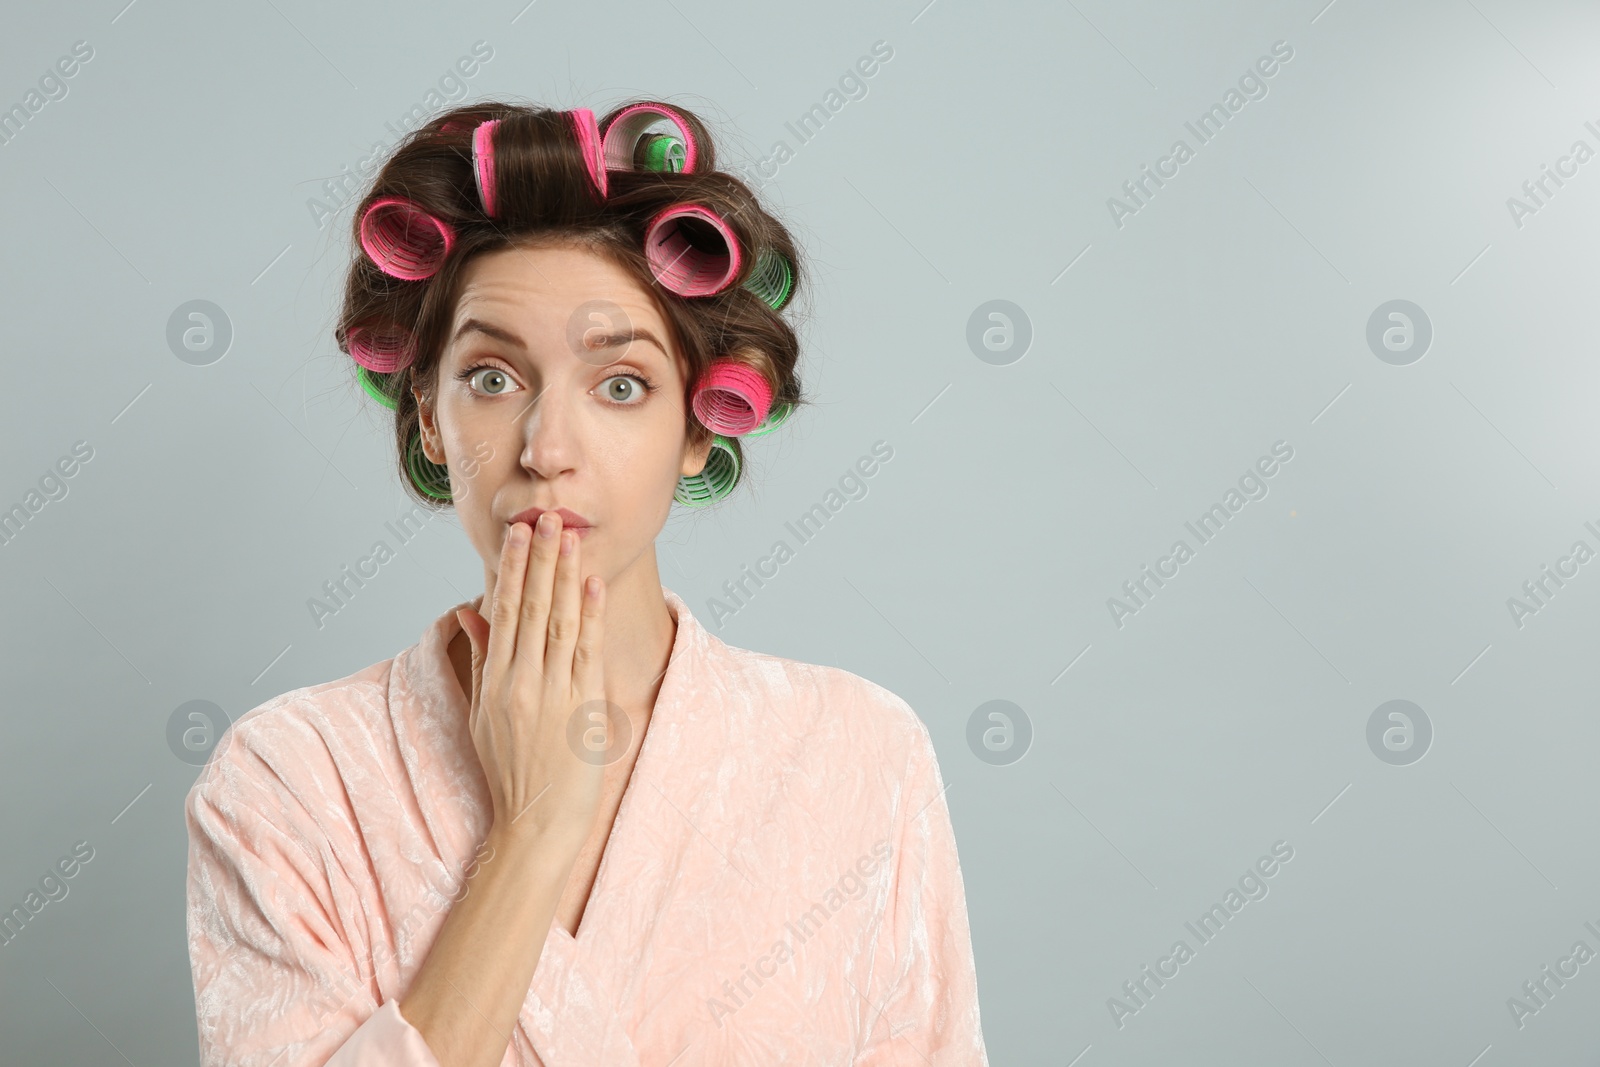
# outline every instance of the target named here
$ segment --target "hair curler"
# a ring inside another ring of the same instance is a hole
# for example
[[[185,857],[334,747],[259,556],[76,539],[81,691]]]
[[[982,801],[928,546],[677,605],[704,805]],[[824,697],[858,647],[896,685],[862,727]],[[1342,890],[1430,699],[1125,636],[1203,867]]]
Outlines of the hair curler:
[[[392,374],[409,366],[416,354],[415,338],[409,330],[400,326],[371,326],[355,325],[347,332],[348,355],[365,368],[381,374]]]
[[[640,140],[636,155],[640,166],[646,171],[679,173],[683,172],[686,153],[685,143],[674,135],[646,133]]]
[[[696,204],[679,204],[663,209],[646,226],[645,253],[653,274],[664,287],[679,295],[688,297],[713,295],[725,289],[738,274],[742,263],[739,241],[731,226],[715,212]]]
[[[420,432],[414,430],[408,440],[405,455],[407,470],[414,485],[423,493],[435,499],[447,501],[451,500],[451,491],[447,466],[432,463],[423,451]]]
[[[792,267],[787,257],[774,249],[764,248],[758,255],[750,276],[742,286],[754,293],[775,311],[781,310],[787,303],[792,294],[793,278]]]
[[[693,172],[698,155],[698,147],[688,123],[675,109],[658,104],[638,104],[624,110],[614,117],[605,130],[603,141],[605,167],[612,170],[633,170],[643,164],[646,169],[665,169],[651,167],[637,156],[640,143],[650,126],[664,120],[676,127],[681,150],[681,158],[676,170],[683,173]],[[651,141],[651,148],[660,142]]]
[[[486,215],[491,218],[495,218],[495,184],[493,135],[500,119],[489,119],[474,127],[472,138],[472,155],[474,179],[481,205]]]
[[[716,433],[731,437],[748,433],[765,419],[772,404],[772,390],[765,377],[749,365],[727,358],[714,359],[694,388],[691,400],[692,409],[703,425]]]
[[[567,112],[572,120],[582,156],[591,181],[602,201],[609,195],[603,143],[593,111],[587,108],[579,108]]]
[[[377,199],[365,211],[360,224],[360,241],[366,254],[385,273],[403,280],[425,280],[435,273],[448,255],[455,240],[454,229],[409,199],[391,196]]]
[[[765,435],[782,425],[792,411],[792,405],[784,401],[775,403],[764,419],[753,429],[742,435],[747,438]]]
[[[687,507],[699,507],[709,505],[728,495],[737,480],[740,464],[732,442],[720,435],[715,435],[704,469],[696,475],[681,476],[674,491],[674,500]]]
[[[385,407],[394,411],[397,407],[397,399],[398,379],[387,375],[374,372],[362,365],[358,370],[358,377],[363,388],[369,396]]]

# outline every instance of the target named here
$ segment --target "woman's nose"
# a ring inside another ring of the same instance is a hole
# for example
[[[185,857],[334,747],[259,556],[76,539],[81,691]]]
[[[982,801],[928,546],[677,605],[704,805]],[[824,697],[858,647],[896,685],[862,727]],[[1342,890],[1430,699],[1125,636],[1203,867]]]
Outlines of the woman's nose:
[[[575,428],[570,401],[563,397],[558,389],[547,386],[522,416],[524,441],[522,460],[523,466],[543,478],[550,479],[571,467],[577,444],[571,439]]]

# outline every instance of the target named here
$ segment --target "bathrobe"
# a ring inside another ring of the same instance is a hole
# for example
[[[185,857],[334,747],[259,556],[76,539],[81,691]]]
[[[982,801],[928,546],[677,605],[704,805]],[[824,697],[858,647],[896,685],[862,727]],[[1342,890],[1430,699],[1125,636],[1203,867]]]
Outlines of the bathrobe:
[[[666,672],[575,937],[553,921],[501,1063],[503,1067],[696,1067],[702,1065],[885,1067],[986,1067],[964,888],[942,778],[928,730],[905,700],[856,674],[729,646],[704,628],[674,591],[661,587],[677,626]],[[489,855],[489,790],[468,729],[469,707],[446,652],[465,602],[443,613],[411,648],[345,678],[284,693],[247,712],[227,730],[184,801],[189,840],[186,911],[202,1067],[441,1067],[398,1006],[449,911]]]

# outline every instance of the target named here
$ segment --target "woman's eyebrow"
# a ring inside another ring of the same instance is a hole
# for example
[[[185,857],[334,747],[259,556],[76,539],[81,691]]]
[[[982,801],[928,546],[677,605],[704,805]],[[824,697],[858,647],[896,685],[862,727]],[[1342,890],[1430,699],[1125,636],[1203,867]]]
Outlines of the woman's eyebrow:
[[[525,343],[515,334],[496,325],[474,317],[469,317],[458,328],[451,340],[452,345],[457,344],[467,333],[478,332],[518,348],[527,349]]]
[[[632,326],[599,335],[588,343],[590,351],[628,345],[636,341],[647,342],[654,345],[665,358],[669,355],[661,341],[648,329]],[[457,344],[466,334],[478,332],[512,346],[527,351],[527,345],[517,334],[491,323],[472,316],[463,321],[451,340],[452,345]],[[590,330],[586,336],[592,335],[595,330]]]
[[[664,346],[649,330],[639,327],[630,327],[609,333],[601,334],[595,342],[588,345],[589,349],[596,350],[628,345],[636,341],[644,341],[654,345],[664,357],[669,356]],[[586,333],[586,337],[593,333],[592,329]]]

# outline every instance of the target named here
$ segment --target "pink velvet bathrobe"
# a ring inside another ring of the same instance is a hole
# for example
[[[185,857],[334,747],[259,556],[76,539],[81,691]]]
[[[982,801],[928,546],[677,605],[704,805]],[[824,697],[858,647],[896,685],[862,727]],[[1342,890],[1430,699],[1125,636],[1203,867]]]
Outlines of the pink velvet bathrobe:
[[[914,1067],[986,1066],[963,883],[940,772],[927,729],[905,700],[852,673],[731,647],[703,628],[675,593],[662,589],[677,624],[669,665],[575,938],[552,922],[501,1067],[694,1067],[698,1065]],[[451,908],[488,854],[489,797],[467,726],[469,709],[446,652],[459,627],[452,607],[410,649],[343,679],[292,691],[257,707],[233,724],[188,795],[187,919],[202,1067],[299,1067],[355,1065],[439,1067],[438,1060],[397,1007]]]

